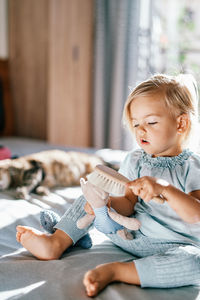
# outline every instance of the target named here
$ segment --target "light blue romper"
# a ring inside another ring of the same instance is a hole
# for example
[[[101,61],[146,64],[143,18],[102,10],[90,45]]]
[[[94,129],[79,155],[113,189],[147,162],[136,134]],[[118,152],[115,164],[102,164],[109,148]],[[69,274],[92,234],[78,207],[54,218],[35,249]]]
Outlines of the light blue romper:
[[[146,202],[139,198],[135,206],[135,212],[134,217],[141,221],[141,228],[137,231],[131,233],[135,236],[133,240],[124,240],[116,234],[107,234],[108,237],[119,247],[137,257],[134,261],[140,280],[142,287],[149,287],[166,288],[200,284],[200,223],[196,224],[189,224],[183,221],[168,204],[166,200],[165,204],[160,204],[154,201]],[[186,193],[200,189],[200,156],[191,152],[187,149],[177,156],[173,157],[158,157],[154,158],[150,155],[146,154],[141,148],[128,154],[121,166],[119,172],[131,180],[145,176],[151,176],[163,179],[176,187]],[[63,216],[60,221],[55,227],[62,230],[70,236],[75,243],[78,240],[90,229],[88,228],[81,230],[77,228],[76,223],[79,218],[85,214],[84,209],[85,199],[81,195]]]

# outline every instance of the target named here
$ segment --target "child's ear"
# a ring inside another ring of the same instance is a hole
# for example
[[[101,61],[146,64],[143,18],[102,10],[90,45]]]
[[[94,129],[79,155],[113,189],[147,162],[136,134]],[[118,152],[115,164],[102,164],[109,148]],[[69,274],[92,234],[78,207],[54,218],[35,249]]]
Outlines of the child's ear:
[[[177,129],[179,134],[183,133],[187,130],[189,123],[189,118],[188,114],[182,114],[178,116],[177,119]]]

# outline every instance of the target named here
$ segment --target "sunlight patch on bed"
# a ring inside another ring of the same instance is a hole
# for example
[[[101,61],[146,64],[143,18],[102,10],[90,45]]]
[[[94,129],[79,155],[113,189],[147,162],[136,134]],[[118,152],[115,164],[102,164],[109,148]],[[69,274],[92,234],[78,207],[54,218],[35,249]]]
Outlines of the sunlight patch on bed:
[[[66,199],[65,199],[62,197],[61,197],[55,193],[51,193],[47,196],[42,196],[36,195],[29,200],[29,202],[35,205],[39,206],[43,209],[51,209],[54,204],[56,203],[58,205],[62,205],[66,203]]]
[[[28,202],[25,200],[11,200],[6,202],[6,205],[3,205],[4,201],[2,198],[0,205],[0,221],[1,219],[0,225],[0,229],[10,225],[11,224],[13,224],[13,220],[16,220],[16,215],[18,219],[22,219],[25,218],[31,214],[31,215],[35,215],[39,214],[40,210],[40,208],[32,205]]]
[[[61,188],[58,189],[58,187],[55,192],[56,193],[61,196],[63,197],[67,197],[66,196],[71,199],[75,199],[79,197],[79,196],[83,194],[82,193],[80,186],[73,186],[75,187]]]
[[[38,288],[43,285],[44,285],[46,281],[41,281],[27,286],[25,287],[20,288],[6,291],[2,292],[0,292],[0,299],[2,300],[11,299],[13,296],[13,299],[18,299],[15,297],[22,297],[27,294],[31,291]]]
[[[107,240],[109,240],[109,238],[104,234],[100,232],[94,228],[95,229],[90,230],[90,233],[89,231],[92,241],[93,245],[98,245]]]
[[[15,259],[16,257],[16,256],[24,252],[26,252],[28,251],[24,248],[20,248],[18,249],[17,250],[12,252],[12,253],[5,254],[0,257],[0,261],[1,260],[5,258],[11,257],[11,259],[13,255]]]

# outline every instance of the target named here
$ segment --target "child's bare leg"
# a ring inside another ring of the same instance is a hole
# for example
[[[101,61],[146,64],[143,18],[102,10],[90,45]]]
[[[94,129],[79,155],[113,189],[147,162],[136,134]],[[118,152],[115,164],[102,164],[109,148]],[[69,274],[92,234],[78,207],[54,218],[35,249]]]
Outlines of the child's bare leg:
[[[113,262],[115,263],[110,263],[97,266],[96,268],[87,272],[84,277],[83,282],[85,286],[87,295],[92,297],[96,295],[104,288],[110,283],[116,281],[123,282],[136,285],[140,285],[140,281],[134,262],[120,263],[122,262]]]
[[[43,260],[49,260],[58,259],[66,249],[72,245],[72,240],[66,233],[61,230],[57,229],[52,235],[41,232],[33,228],[19,225],[16,229],[17,229],[16,238],[19,243],[20,243],[37,258]]]

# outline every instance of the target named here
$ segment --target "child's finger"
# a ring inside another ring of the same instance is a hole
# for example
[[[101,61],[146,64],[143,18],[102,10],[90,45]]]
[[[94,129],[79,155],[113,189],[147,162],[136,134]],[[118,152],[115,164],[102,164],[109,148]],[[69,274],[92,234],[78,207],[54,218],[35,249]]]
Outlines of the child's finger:
[[[142,189],[140,189],[140,193],[139,194],[140,198],[144,200],[145,201],[149,200],[148,199],[147,194],[148,196],[148,192],[146,190]]]
[[[141,190],[140,188],[131,188],[133,187],[130,188],[134,195],[135,194],[136,196],[140,196]]]
[[[160,196],[155,196],[151,199],[153,200],[157,202],[157,203],[164,204],[166,199],[164,197]]]
[[[131,189],[132,191],[135,195],[139,195],[142,187],[141,186],[141,185],[135,182],[131,182],[126,184],[127,188]]]

